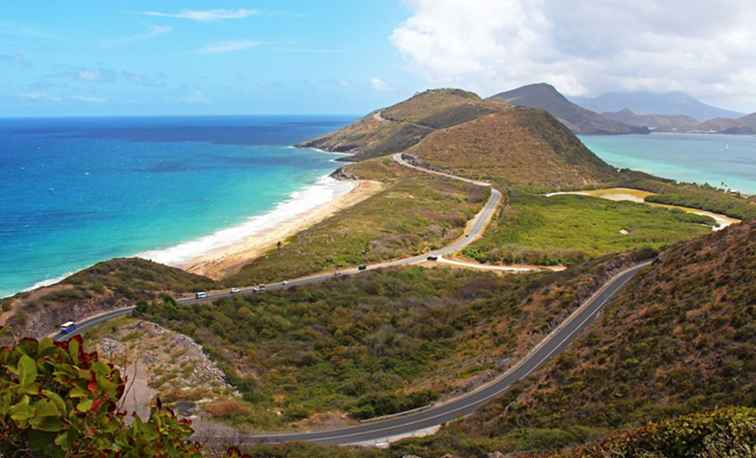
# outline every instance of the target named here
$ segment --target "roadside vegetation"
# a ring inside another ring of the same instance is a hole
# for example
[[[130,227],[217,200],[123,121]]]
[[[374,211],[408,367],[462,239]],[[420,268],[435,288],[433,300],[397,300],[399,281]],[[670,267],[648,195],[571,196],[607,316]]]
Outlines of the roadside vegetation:
[[[753,407],[756,403],[756,303],[756,223],[744,223],[696,240],[680,243],[662,253],[660,260],[632,281],[609,306],[589,331],[545,367],[471,417],[444,430],[436,438],[410,441],[403,451],[423,456],[436,456],[477,443],[478,454],[493,450],[490,439],[508,436],[524,429],[554,437],[533,450],[551,447],[557,437],[565,439],[562,446],[585,441],[570,431],[589,431],[594,435],[603,431],[642,427],[647,422],[662,422],[679,415],[694,415],[686,419],[670,421],[673,427],[653,426],[628,435],[611,438],[593,451],[611,444],[633,456],[635,452],[659,453],[666,450],[661,456],[690,456],[685,448],[662,448],[690,440],[690,447],[705,447],[707,443],[695,433],[713,428],[725,433],[733,421],[748,430],[726,441],[721,452],[738,451],[732,444],[751,446],[743,453],[701,456],[749,456],[756,444]],[[699,416],[694,414],[726,406],[750,407]]]
[[[58,324],[71,320],[75,320],[108,310],[153,300],[165,294],[177,294],[198,290],[211,289],[217,285],[213,280],[175,268],[138,258],[121,258],[99,263],[89,268],[68,277],[57,284],[27,292],[17,294],[2,301],[3,311],[14,312],[5,322],[6,332],[0,336],[0,341],[11,341],[17,337],[41,337],[55,331]]]
[[[569,272],[525,275],[500,275],[463,270],[411,268],[373,272],[317,285],[219,301],[213,305],[179,306],[167,302],[151,305],[143,317],[193,337],[214,357],[243,396],[247,406],[221,416],[228,421],[267,429],[287,426],[305,420],[313,422],[369,418],[425,405],[435,399],[472,389],[523,355],[597,288],[611,272],[632,261],[628,256],[586,264]]]
[[[348,166],[347,173],[364,179],[379,180],[385,183],[385,189],[358,205],[342,211],[330,218],[286,240],[281,247],[253,261],[225,280],[227,285],[246,285],[295,277],[308,274],[418,254],[443,246],[462,235],[465,225],[479,210],[488,198],[489,191],[480,187],[415,171],[397,164],[388,157]]]
[[[591,197],[568,195],[547,197],[512,191],[509,197],[509,206],[503,209],[482,238],[465,249],[462,254],[483,263],[498,264],[518,263],[548,265],[566,264],[572,265],[593,257],[642,248],[659,249],[669,244],[709,233],[714,222],[710,218],[631,202],[617,202]]]

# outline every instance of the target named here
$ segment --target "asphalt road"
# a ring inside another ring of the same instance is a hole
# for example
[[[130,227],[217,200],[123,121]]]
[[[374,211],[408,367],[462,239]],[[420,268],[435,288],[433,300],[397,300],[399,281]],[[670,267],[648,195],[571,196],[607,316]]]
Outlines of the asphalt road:
[[[515,383],[523,379],[554,355],[562,351],[591,321],[601,309],[639,270],[652,262],[648,261],[636,265],[615,275],[600,289],[548,335],[521,360],[496,379],[476,390],[444,403],[421,410],[356,426],[326,431],[267,434],[234,437],[242,443],[281,443],[299,441],[345,445],[380,440],[393,436],[405,435],[416,431],[441,425],[447,422],[471,413],[490,400],[506,391]],[[206,436],[198,439],[211,439]]]
[[[319,273],[279,282],[267,283],[264,288],[268,291],[277,290],[323,282],[339,276],[355,275],[370,270],[401,266],[416,265],[427,261],[428,256],[433,255],[439,257],[453,254],[462,250],[482,235],[501,200],[502,195],[500,191],[491,187],[489,183],[464,178],[416,166],[409,163],[402,159],[401,154],[396,154],[391,157],[403,166],[452,179],[490,188],[491,192],[485,205],[471,221],[468,232],[447,246],[416,256],[383,262],[366,265],[366,269],[361,271],[356,267],[349,268],[331,272]],[[209,302],[238,295],[255,294],[255,286],[240,288],[238,293],[231,293],[230,289],[208,291],[208,297],[199,299],[193,296],[178,298],[176,302],[187,305]]]
[[[97,325],[115,318],[131,314],[136,307],[134,306],[130,306],[128,307],[120,308],[91,317],[78,323],[77,329],[70,333],[66,334],[57,334],[52,338],[56,341],[64,341],[89,329]]]

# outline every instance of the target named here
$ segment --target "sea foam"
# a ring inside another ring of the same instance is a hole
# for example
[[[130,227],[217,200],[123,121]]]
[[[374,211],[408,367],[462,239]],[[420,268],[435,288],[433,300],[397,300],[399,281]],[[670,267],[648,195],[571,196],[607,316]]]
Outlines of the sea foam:
[[[358,182],[337,180],[329,176],[323,176],[315,183],[292,193],[288,199],[280,203],[273,209],[266,213],[253,216],[241,224],[216,231],[212,234],[166,248],[139,253],[137,256],[157,262],[173,266],[180,266],[193,259],[218,249],[225,248],[252,236],[259,235],[274,228],[279,224],[293,220],[316,208],[331,202],[336,198],[351,191]]]

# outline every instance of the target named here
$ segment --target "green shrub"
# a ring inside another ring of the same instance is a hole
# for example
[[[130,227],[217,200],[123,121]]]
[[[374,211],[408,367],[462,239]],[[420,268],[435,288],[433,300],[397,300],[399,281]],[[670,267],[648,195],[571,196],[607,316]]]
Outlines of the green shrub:
[[[118,411],[117,404],[125,389],[125,381],[112,365],[99,361],[97,354],[84,352],[82,337],[76,336],[68,342],[54,343],[49,337],[42,340],[24,339],[14,347],[0,348],[0,456],[29,457],[37,456],[56,457],[118,456],[125,457],[201,457],[199,445],[187,441],[192,432],[190,421],[177,419],[172,412],[158,405],[151,410],[149,419],[145,422],[137,417],[127,427],[124,412]]]

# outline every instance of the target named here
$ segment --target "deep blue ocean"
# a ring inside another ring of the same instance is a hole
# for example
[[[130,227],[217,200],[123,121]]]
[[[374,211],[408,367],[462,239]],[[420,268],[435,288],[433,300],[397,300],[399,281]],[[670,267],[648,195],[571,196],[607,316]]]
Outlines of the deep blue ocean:
[[[128,256],[150,251],[156,259],[169,262],[222,243],[224,238],[243,236],[238,225],[260,225],[249,217],[278,211],[279,216],[307,205],[306,200],[330,199],[339,183],[323,183],[323,177],[338,167],[335,155],[308,149],[298,149],[288,146],[335,129],[351,121],[349,117],[267,116],[248,117],[0,119],[0,298],[113,257]],[[231,227],[238,229],[217,234],[222,229]]]

